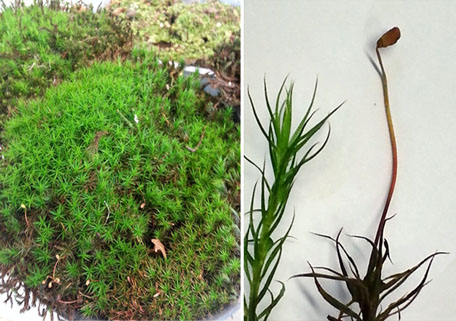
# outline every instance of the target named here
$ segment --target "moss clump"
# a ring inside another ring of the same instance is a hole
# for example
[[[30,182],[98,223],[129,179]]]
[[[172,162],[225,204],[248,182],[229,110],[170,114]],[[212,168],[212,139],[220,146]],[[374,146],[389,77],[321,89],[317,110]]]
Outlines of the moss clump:
[[[94,14],[91,9],[62,7],[57,1],[53,1],[51,6],[32,5],[28,7],[16,8],[6,8],[0,15],[0,122],[6,113],[10,113],[15,108],[17,99],[38,96],[42,95],[45,89],[70,77],[71,72],[80,67],[88,65],[95,60],[104,59],[110,59],[129,54],[131,47],[132,34],[127,22],[115,17],[111,17],[109,13],[105,11]]]
[[[240,33],[240,8],[224,4],[214,0],[203,3],[184,3],[180,0],[114,0],[110,3],[114,13],[124,17],[130,16],[132,23],[132,28],[137,36],[136,40],[138,44],[142,44],[156,49],[160,56],[175,59],[197,59],[212,56],[216,47],[228,41],[232,35]]]
[[[237,296],[240,268],[238,241],[226,187],[239,179],[239,129],[231,120],[231,110],[220,110],[207,119],[196,79],[179,77],[171,78],[168,70],[154,60],[138,58],[136,62],[98,63],[75,73],[70,79],[47,91],[42,99],[20,103],[14,116],[6,122],[4,132],[5,158],[0,165],[0,259],[3,273],[8,272],[11,282],[3,285],[14,291],[12,280],[23,281],[27,288],[25,298],[33,294],[55,311],[67,314],[79,309],[84,315],[115,319],[133,319],[190,320],[203,318]],[[166,250],[167,258],[155,251],[151,239],[160,239]]]
[[[211,85],[211,87],[220,89],[221,97],[217,99],[224,104],[236,108],[240,118],[240,90],[241,68],[240,62],[241,54],[241,45],[240,34],[233,34],[231,38],[226,42],[221,44],[215,48],[215,52],[210,58],[196,60],[195,64],[199,66],[207,67],[215,71],[216,77],[208,79]]]

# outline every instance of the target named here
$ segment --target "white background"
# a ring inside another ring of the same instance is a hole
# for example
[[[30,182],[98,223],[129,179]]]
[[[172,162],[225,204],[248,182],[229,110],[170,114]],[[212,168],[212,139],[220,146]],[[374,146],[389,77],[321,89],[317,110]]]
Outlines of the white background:
[[[398,181],[389,214],[398,213],[387,225],[385,234],[390,244],[394,265],[386,264],[385,275],[406,270],[436,250],[446,250],[452,254],[436,257],[430,275],[432,281],[402,315],[402,320],[456,320],[456,235],[456,151],[455,147],[456,129],[456,36],[456,1],[281,1],[249,0],[245,2],[244,33],[244,101],[244,152],[260,165],[267,154],[267,145],[256,125],[246,95],[248,86],[263,121],[267,121],[262,88],[263,77],[266,76],[271,100],[275,98],[279,85],[288,73],[295,82],[294,104],[296,119],[302,116],[310,100],[315,80],[318,74],[319,82],[316,105],[319,110],[315,119],[320,119],[341,102],[347,99],[346,104],[331,119],[331,137],[327,146],[317,158],[305,165],[298,176],[279,235],[285,230],[295,209],[297,217],[291,233],[296,238],[287,241],[276,278],[286,282],[287,291],[269,320],[323,320],[335,311],[319,296],[312,279],[287,279],[292,275],[309,271],[306,260],[315,265],[337,267],[332,243],[309,233],[318,232],[335,236],[342,226],[346,234],[362,234],[373,239],[389,186],[391,171],[391,155],[380,79],[367,56],[375,57],[375,43],[382,34],[394,26],[401,28],[402,36],[397,45],[381,50],[389,81],[391,109],[398,143],[399,161]],[[370,249],[361,242],[345,236],[341,238],[358,262],[367,261]],[[244,163],[244,203],[249,203],[253,184],[260,177],[253,167]],[[392,298],[397,298],[418,283],[425,270],[421,270]],[[347,299],[343,294],[346,289],[325,283],[335,296]],[[324,140],[327,127],[317,137],[318,142]]]

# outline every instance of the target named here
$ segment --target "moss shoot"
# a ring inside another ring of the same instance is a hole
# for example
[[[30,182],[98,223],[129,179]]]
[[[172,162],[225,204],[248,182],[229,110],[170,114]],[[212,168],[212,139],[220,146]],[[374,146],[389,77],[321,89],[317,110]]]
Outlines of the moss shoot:
[[[79,310],[84,316],[116,319],[202,319],[238,296],[240,270],[238,233],[232,208],[238,206],[230,201],[230,186],[239,186],[239,128],[231,119],[231,109],[212,112],[209,118],[196,79],[171,76],[169,69],[154,59],[136,57],[135,61],[96,63],[73,74],[70,80],[49,89],[41,99],[20,102],[13,116],[6,122],[3,134],[4,160],[0,160],[0,263],[8,273],[10,280],[23,280],[27,289],[24,297],[36,296],[52,310],[67,314]],[[151,239],[160,240],[167,255],[157,249]]]

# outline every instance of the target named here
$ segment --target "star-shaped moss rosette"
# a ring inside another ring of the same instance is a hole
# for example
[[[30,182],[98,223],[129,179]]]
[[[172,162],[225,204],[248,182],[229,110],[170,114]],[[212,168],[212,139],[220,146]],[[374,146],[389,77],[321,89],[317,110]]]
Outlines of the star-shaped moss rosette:
[[[310,277],[314,279],[317,288],[322,297],[330,304],[339,311],[338,316],[326,316],[329,321],[339,321],[346,318],[358,321],[383,321],[394,315],[398,315],[399,319],[402,311],[410,305],[428,282],[428,276],[434,257],[445,252],[437,252],[426,257],[413,267],[401,272],[382,278],[382,271],[386,260],[389,256],[389,246],[387,240],[383,238],[385,225],[388,220],[387,215],[390,202],[392,198],[397,176],[397,149],[388,95],[387,79],[379,49],[388,47],[396,43],[400,37],[400,30],[396,26],[384,34],[377,42],[376,52],[380,67],[379,73],[381,78],[384,96],[384,102],[392,150],[392,160],[393,160],[391,181],[387,198],[374,241],[364,236],[352,235],[351,237],[361,239],[367,242],[372,248],[366,274],[361,276],[358,265],[339,240],[342,229],[335,238],[326,235],[316,234],[335,242],[337,257],[340,268],[339,272],[327,267],[314,267],[309,263],[311,273],[306,273],[295,275],[291,278],[304,277]],[[423,265],[427,265],[424,275],[418,285],[412,290],[404,294],[383,309],[382,305],[387,297],[396,292],[403,283],[416,271]],[[326,291],[320,283],[321,279],[333,280],[345,283],[351,298],[347,303],[343,303]],[[353,308],[357,304],[359,308]]]

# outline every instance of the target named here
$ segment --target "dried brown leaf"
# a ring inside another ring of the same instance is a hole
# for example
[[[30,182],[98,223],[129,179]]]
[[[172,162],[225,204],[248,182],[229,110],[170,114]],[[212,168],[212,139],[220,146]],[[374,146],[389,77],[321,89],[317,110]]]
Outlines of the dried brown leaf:
[[[117,9],[113,10],[112,15],[117,16],[118,16],[122,13],[126,11],[126,8],[122,7],[118,7],[120,8],[115,8]]]
[[[154,249],[153,249],[155,253],[161,252],[164,258],[166,259],[167,257],[166,250],[162,242],[158,239],[152,239],[151,241],[154,245]]]

